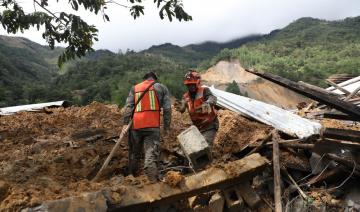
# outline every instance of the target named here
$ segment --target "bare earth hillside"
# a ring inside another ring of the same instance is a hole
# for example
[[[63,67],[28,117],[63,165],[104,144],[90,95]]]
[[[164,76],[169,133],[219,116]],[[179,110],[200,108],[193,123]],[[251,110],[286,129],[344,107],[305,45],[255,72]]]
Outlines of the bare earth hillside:
[[[249,97],[285,108],[295,108],[298,103],[303,102],[308,102],[308,99],[288,89],[278,85],[266,80],[261,79],[258,77],[245,71],[238,60],[229,61],[220,61],[214,66],[210,68],[204,73],[202,75],[202,79],[204,84],[209,86],[213,85],[218,88],[225,90],[228,84],[235,80],[238,84],[242,93],[243,94]]]

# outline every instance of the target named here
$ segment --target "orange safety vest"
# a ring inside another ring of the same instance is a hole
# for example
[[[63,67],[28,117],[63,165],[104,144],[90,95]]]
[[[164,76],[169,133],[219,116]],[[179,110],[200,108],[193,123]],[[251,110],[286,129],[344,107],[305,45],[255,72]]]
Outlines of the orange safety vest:
[[[214,107],[213,106],[211,107],[212,111],[211,113],[203,113],[201,107],[202,103],[206,101],[205,100],[203,93],[204,93],[204,89],[203,87],[199,87],[195,96],[195,100],[191,99],[189,92],[185,93],[183,97],[187,104],[188,111],[191,119],[193,123],[197,128],[202,129],[206,127],[212,122],[214,121],[217,115],[216,116],[216,111]]]
[[[137,105],[134,111],[133,120],[133,129],[156,128],[160,127],[160,108],[158,98],[154,86],[151,86],[149,90],[145,93],[143,97]],[[150,85],[150,84],[154,82],[153,80],[146,80],[141,83],[137,84],[134,88],[134,92],[135,104],[137,103],[141,95]]]

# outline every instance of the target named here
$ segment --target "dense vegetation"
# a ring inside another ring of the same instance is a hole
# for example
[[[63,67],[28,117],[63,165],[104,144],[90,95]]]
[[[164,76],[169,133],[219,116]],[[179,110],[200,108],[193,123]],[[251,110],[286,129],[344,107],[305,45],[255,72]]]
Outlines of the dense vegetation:
[[[37,92],[38,87],[42,87],[45,88],[53,78],[57,76],[57,58],[61,51],[61,49],[57,48],[52,51],[48,48],[35,43],[23,38],[12,38],[4,36],[0,36],[0,107],[5,106],[19,104],[25,104],[33,101],[33,97]]]
[[[242,65],[248,68],[255,68],[260,70],[269,71],[295,81],[304,81],[316,85],[325,86],[324,79],[332,74],[339,73],[346,73],[356,75],[360,75],[360,17],[350,18],[340,21],[327,21],[310,18],[303,18],[298,20],[281,30],[277,30],[267,35],[260,41],[246,44],[239,48],[235,49],[224,49],[207,64],[208,67],[220,60],[235,58],[239,59]]]
[[[228,92],[239,95],[241,95],[241,92],[239,87],[235,80],[231,83],[229,83],[225,90]]]

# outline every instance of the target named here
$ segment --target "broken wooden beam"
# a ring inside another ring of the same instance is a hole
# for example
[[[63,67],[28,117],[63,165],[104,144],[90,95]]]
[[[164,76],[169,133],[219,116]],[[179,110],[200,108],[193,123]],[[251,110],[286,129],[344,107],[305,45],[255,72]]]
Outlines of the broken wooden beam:
[[[324,92],[318,91],[320,90],[315,90],[306,86],[304,86],[298,83],[281,77],[273,74],[261,72],[259,71],[246,69],[247,72],[252,73],[263,78],[285,87],[303,95],[319,102],[325,104],[334,108],[344,113],[360,118],[360,108],[355,105],[350,103],[331,96]]]
[[[343,129],[329,128],[325,128],[323,135],[324,138],[337,139],[341,140],[352,141],[360,143],[360,131],[351,130]]]
[[[332,119],[343,120],[356,121],[360,121],[360,118],[351,116],[348,115],[338,111],[325,111],[321,116],[324,118]]]
[[[269,163],[267,159],[256,153],[239,160],[229,163],[220,168],[221,167],[213,167],[193,175],[184,178],[184,180],[180,183],[178,187],[172,187],[163,182],[158,183],[156,184],[146,185],[141,188],[130,186],[125,186],[122,188],[121,201],[112,205],[111,210],[140,210],[184,199],[203,193],[218,189],[224,189],[238,184],[244,180],[248,179],[265,168],[265,166]]]

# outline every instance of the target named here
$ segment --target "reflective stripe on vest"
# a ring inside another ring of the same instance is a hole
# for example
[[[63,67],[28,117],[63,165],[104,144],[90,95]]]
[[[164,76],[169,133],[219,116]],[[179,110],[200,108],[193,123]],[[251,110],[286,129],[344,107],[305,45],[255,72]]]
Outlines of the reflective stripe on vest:
[[[151,86],[137,105],[134,112],[133,121],[133,129],[154,128],[158,128],[160,125],[160,108],[158,98],[154,86]],[[135,85],[134,89],[135,95],[134,94],[135,105],[138,101],[138,100],[142,94],[154,81],[150,80],[146,80],[141,83]]]
[[[185,93],[184,96],[185,101],[186,100],[187,104],[187,108],[191,119],[193,123],[197,128],[202,129],[208,126],[216,117],[216,111],[214,107],[211,108],[212,112],[208,114],[209,113],[202,113],[202,109],[201,106],[204,101],[205,103],[205,99],[203,93],[204,93],[204,89],[203,87],[199,87],[195,96],[195,99],[191,99],[189,92]]]

